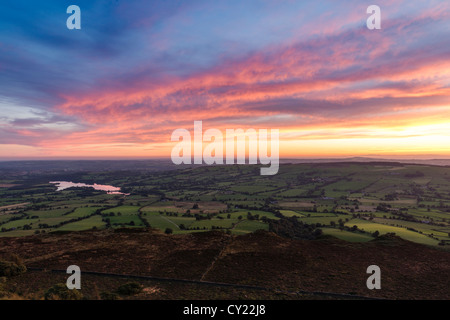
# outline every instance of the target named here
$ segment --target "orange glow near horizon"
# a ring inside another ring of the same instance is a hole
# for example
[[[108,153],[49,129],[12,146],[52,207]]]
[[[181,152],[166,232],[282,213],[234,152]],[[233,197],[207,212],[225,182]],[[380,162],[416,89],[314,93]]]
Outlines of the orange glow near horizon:
[[[337,128],[325,130],[321,128],[310,128],[306,130],[286,129],[280,129],[280,158],[329,158],[340,157],[369,156],[411,158],[417,158],[450,157],[450,131],[445,123],[433,124],[428,123],[425,125],[404,127],[400,128],[357,128]],[[65,140],[63,145],[58,143],[53,147],[38,147],[15,145],[8,145],[9,152],[7,158],[66,158],[70,159],[85,158],[99,158],[103,159],[126,158],[170,158],[171,151],[177,142],[171,142],[169,137],[169,141],[150,143],[103,143],[97,144],[91,143],[81,144],[76,142],[72,145]],[[190,132],[193,144],[193,128],[185,127]],[[210,143],[203,142],[203,148]],[[204,132],[211,127],[203,127]],[[222,131],[225,140],[225,127]]]

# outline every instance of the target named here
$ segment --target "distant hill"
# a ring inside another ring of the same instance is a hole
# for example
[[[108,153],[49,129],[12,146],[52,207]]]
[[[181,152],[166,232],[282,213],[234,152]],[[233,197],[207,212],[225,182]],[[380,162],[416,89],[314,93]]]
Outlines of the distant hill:
[[[393,162],[409,164],[433,165],[442,166],[450,166],[450,159],[389,159],[381,158],[359,157],[353,157],[349,158],[335,158],[313,159],[280,159],[280,164],[286,163],[290,163],[294,164],[299,163],[323,163],[346,162],[388,162],[392,163]]]

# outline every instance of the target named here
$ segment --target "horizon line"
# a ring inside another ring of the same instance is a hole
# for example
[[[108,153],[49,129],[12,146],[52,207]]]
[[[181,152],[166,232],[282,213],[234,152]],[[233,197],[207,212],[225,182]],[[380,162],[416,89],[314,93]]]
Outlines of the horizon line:
[[[368,160],[418,160],[422,161],[439,160],[450,160],[450,155],[389,155],[385,156],[377,155],[368,155],[366,156],[351,156],[335,157],[337,156],[321,157],[280,157],[279,161],[300,160],[353,160],[357,159]],[[10,158],[0,158],[0,162],[29,161],[141,161],[152,160],[171,161],[171,157],[82,157],[78,158],[66,157],[33,157],[27,158],[23,157],[17,158],[12,157]]]

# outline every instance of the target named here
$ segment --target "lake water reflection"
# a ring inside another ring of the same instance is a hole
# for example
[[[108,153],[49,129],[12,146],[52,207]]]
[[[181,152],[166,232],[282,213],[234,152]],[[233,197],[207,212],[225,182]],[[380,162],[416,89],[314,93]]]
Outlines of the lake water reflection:
[[[66,181],[50,181],[49,183],[55,184],[57,188],[57,191],[61,191],[72,187],[86,187],[93,188],[96,190],[106,191],[109,194],[126,194],[121,192],[120,191],[120,187],[116,187],[109,185],[102,185],[94,183],[93,185],[82,183],[77,183]]]

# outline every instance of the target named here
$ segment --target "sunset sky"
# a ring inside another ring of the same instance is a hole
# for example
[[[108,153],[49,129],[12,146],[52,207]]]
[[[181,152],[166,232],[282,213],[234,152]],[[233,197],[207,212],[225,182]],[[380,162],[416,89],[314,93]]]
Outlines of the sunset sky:
[[[280,154],[281,158],[374,156],[397,157],[450,157],[450,1],[359,1],[270,1],[266,0],[112,1],[17,1],[3,1],[0,5],[0,159],[169,157],[175,143],[170,141],[171,133],[178,128],[193,130],[194,121],[203,120],[203,129],[280,129]],[[368,30],[366,9],[372,3],[381,7],[381,30]],[[81,30],[67,30],[67,7],[73,3],[81,8]]]

